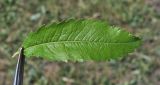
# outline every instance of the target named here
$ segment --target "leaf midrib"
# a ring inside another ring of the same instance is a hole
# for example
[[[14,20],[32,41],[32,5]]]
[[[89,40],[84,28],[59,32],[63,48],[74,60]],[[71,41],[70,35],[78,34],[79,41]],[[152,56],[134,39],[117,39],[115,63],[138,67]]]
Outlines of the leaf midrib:
[[[128,42],[100,42],[86,41],[62,41],[54,42],[50,42],[42,43],[34,45],[27,47],[26,48],[26,49],[29,48],[36,46],[41,45],[52,43],[93,43],[106,44],[125,44],[134,43],[138,41],[136,40],[137,41],[134,41],[130,42],[132,41]]]

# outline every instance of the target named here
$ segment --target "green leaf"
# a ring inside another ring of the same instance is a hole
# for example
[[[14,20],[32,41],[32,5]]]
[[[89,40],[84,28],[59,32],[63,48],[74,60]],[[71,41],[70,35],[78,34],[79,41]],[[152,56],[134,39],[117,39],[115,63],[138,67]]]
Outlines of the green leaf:
[[[51,60],[64,61],[65,61],[69,60],[74,61],[93,60],[100,61],[108,60],[118,58],[127,54],[132,51],[140,45],[141,41],[138,37],[136,37],[125,31],[120,29],[119,27],[110,26],[106,23],[102,21],[94,20],[67,20],[69,21],[64,21],[60,23],[54,23],[49,25],[45,25],[39,28],[36,32],[30,33],[28,37],[25,39],[23,43],[24,51],[25,56],[29,57],[33,56],[40,57]]]

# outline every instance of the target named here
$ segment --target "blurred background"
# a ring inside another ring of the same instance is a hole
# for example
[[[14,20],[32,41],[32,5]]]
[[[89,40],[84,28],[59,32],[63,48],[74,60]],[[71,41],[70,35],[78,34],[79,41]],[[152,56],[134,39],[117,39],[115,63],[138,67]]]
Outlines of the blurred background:
[[[122,59],[113,61],[101,62],[96,62],[90,61],[81,63],[75,62],[67,62],[69,63],[61,62],[50,62],[36,58],[32,59],[27,59],[25,64],[24,85],[160,85],[160,0],[0,0],[0,85],[12,85],[13,78],[15,70],[17,58],[11,58],[14,52],[18,50],[27,34],[43,24],[45,24],[57,21],[61,21],[65,19],[75,18],[76,19],[83,18],[87,18],[104,20],[112,25],[119,26],[132,33],[135,35],[140,36],[143,40],[143,45],[134,52],[130,54]]]

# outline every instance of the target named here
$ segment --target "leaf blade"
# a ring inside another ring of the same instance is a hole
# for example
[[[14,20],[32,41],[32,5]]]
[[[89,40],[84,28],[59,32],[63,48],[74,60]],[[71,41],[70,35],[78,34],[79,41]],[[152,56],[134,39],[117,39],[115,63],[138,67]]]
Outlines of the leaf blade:
[[[47,59],[52,60],[61,60],[59,61],[68,60],[80,61],[87,60],[107,60],[115,58],[119,58],[118,57],[133,51],[133,50],[139,46],[141,42],[140,39],[132,35],[125,31],[121,30],[120,29],[120,28],[110,26],[104,22],[100,21],[92,20],[68,20],[70,21],[65,21],[58,24],[53,23],[55,24],[47,25],[42,27],[37,31],[29,35],[27,39],[26,38],[23,44],[23,45],[25,49],[24,51],[26,56],[40,56]],[[117,52],[111,50],[118,50]]]

